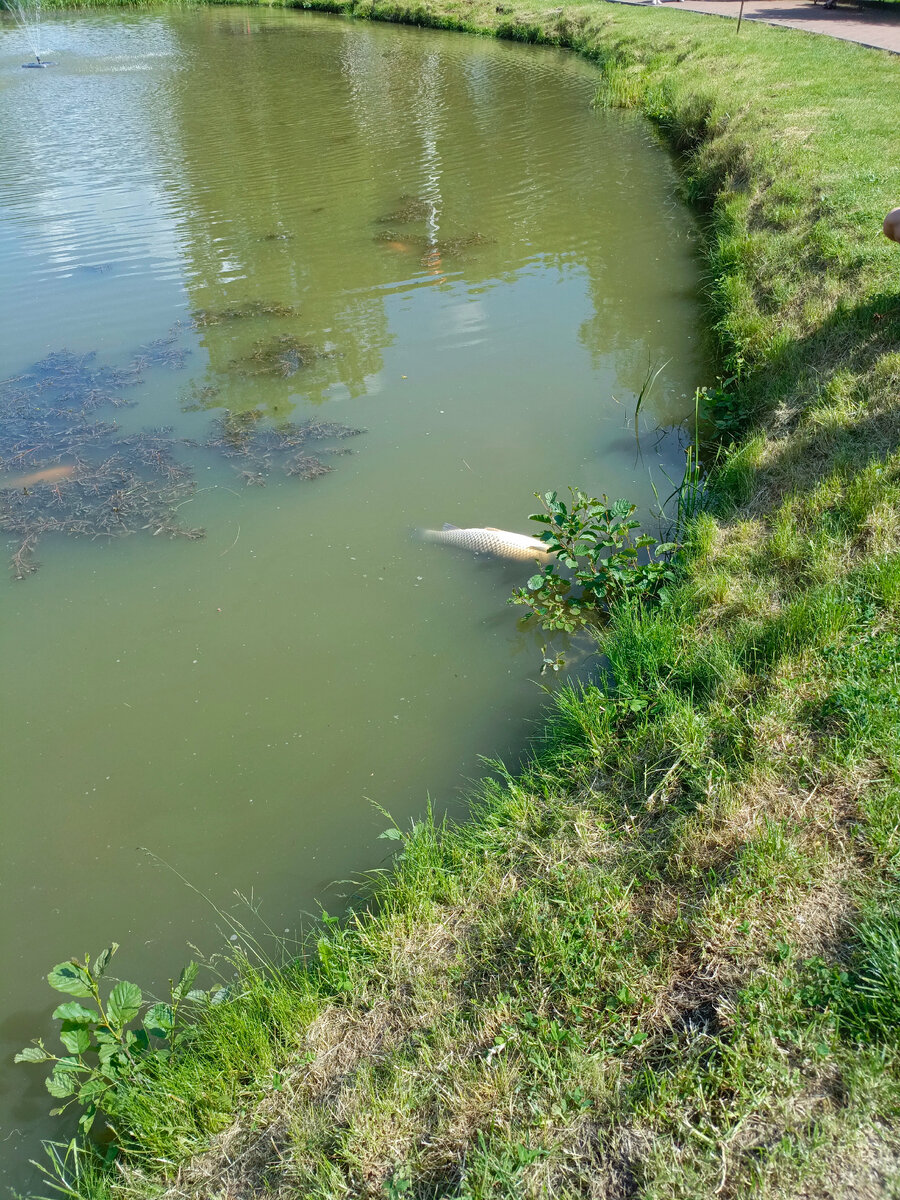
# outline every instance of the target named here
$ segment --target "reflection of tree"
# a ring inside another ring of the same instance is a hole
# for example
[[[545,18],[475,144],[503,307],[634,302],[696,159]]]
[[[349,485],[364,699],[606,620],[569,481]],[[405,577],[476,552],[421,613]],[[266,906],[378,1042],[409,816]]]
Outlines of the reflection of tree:
[[[163,154],[167,155],[187,267],[187,284],[192,310],[221,310],[251,301],[272,301],[296,309],[296,315],[224,321],[199,330],[219,391],[213,402],[238,410],[257,407],[285,416],[298,396],[323,400],[337,384],[352,395],[365,394],[391,340],[385,298],[402,291],[414,307],[416,286],[461,282],[473,295],[530,270],[583,275],[595,315],[581,327],[581,340],[597,364],[622,370],[624,387],[632,387],[649,358],[685,360],[684,347],[656,345],[659,276],[692,274],[686,241],[668,263],[657,231],[661,222],[683,238],[683,215],[659,212],[669,186],[646,187],[656,154],[617,114],[591,114],[589,82],[561,85],[559,71],[519,48],[286,13],[209,10],[171,19],[187,69],[171,73],[152,115]],[[249,378],[236,366],[265,337],[291,337],[333,353],[295,371]]]
[[[277,416],[288,414],[298,394],[319,401],[338,383],[354,396],[365,393],[367,378],[382,369],[382,350],[390,341],[382,298],[367,285],[365,266],[354,253],[341,253],[344,231],[365,223],[365,188],[329,187],[323,164],[335,156],[335,146],[360,163],[360,175],[373,179],[377,166],[355,126],[352,106],[329,101],[341,79],[337,61],[314,53],[302,65],[286,57],[277,22],[259,22],[257,15],[215,13],[176,23],[183,57],[193,69],[173,73],[156,116],[160,141],[168,144],[192,311],[235,313],[231,318],[206,324],[197,332],[207,352],[216,391],[210,402],[237,410],[261,407]],[[319,349],[309,365],[290,364],[265,372],[244,367],[264,341],[292,337]],[[241,318],[241,309],[254,301],[293,308],[293,315]],[[218,79],[228,88],[224,97]]]

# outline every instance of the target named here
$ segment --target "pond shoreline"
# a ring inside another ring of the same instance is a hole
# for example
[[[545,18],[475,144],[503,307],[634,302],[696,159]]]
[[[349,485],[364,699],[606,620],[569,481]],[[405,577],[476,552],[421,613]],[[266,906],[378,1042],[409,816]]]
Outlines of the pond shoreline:
[[[898,69],[887,54],[766,28],[718,29],[700,17],[599,3],[559,6],[453,0],[423,5],[303,3],[302,8],[570,47],[602,67],[601,102],[642,109],[677,157],[686,200],[704,214],[708,317],[722,372],[704,400],[722,446],[709,484],[710,507],[692,524],[681,583],[669,608],[653,615],[619,611],[602,639],[616,682],[564,693],[524,773],[485,783],[464,826],[400,830],[394,875],[377,889],[377,904],[323,930],[305,958],[272,975],[241,959],[242,997],[200,1013],[192,1047],[136,1086],[116,1120],[123,1142],[120,1172],[88,1156],[72,1195],[549,1196],[886,1195],[899,1163],[900,1055],[896,1017],[900,996],[898,760],[900,567],[898,555],[900,335],[897,250],[879,237],[880,218],[900,197],[889,97]]]

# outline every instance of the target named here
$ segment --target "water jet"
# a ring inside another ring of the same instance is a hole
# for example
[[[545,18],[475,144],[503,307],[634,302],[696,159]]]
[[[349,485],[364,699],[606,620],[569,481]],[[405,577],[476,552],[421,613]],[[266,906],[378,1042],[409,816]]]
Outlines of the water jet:
[[[2,0],[2,6],[11,12],[17,24],[25,35],[27,41],[35,56],[35,61],[22,64],[22,68],[43,68],[55,65],[55,63],[41,58],[41,0]]]

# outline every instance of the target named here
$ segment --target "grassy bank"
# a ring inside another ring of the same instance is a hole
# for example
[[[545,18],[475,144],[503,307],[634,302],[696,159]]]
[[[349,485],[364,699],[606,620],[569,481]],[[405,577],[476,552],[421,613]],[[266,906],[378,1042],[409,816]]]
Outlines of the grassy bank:
[[[193,1044],[131,1092],[117,1121],[124,1147],[112,1166],[87,1152],[68,1155],[73,1195],[87,1197],[459,1197],[867,1197],[900,1195],[900,742],[900,408],[900,249],[880,238],[881,217],[900,197],[895,131],[897,60],[845,44],[762,27],[750,27],[650,9],[447,0],[420,6],[349,4],[342,11],[571,46],[602,66],[602,102],[643,108],[678,157],[686,199],[702,212],[708,311],[724,382],[711,385],[709,408],[723,446],[705,511],[690,531],[683,579],[666,610],[616,613],[603,639],[611,681],[564,694],[526,772],[485,784],[467,824],[448,830],[426,821],[399,842],[396,870],[368,911],[325,929],[305,960],[270,974],[243,963],[238,997],[200,1013]]]

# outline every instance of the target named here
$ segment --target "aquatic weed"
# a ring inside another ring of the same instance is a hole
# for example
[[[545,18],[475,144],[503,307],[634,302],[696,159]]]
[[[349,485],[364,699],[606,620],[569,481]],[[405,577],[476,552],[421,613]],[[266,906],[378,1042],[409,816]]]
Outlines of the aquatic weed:
[[[323,462],[319,456],[350,453],[349,448],[317,447],[317,454],[310,453],[308,447],[310,442],[339,441],[359,435],[363,430],[339,423],[313,419],[301,423],[287,422],[277,425],[266,424],[259,409],[240,412],[227,412],[214,422],[212,435],[205,446],[218,451],[226,457],[240,462],[240,478],[248,485],[262,486],[273,470],[280,469],[286,475],[311,480],[330,472],[333,468]]]
[[[202,328],[218,325],[224,323],[253,319],[263,317],[280,317],[285,318],[297,316],[299,312],[295,307],[278,302],[255,300],[218,309],[198,309],[193,313],[192,320],[195,327]]]
[[[270,338],[260,339],[255,342],[250,353],[244,357],[233,360],[232,366],[242,373],[251,376],[268,375],[282,377],[289,377],[320,359],[330,357],[330,353],[319,349],[310,343],[301,340],[290,334],[283,334]]]
[[[78,356],[63,350],[50,354],[21,375],[0,385],[0,469],[11,476],[0,489],[0,529],[18,539],[10,561],[14,577],[20,580],[38,568],[33,555],[40,539],[50,533],[79,537],[119,537],[148,529],[153,535],[200,537],[204,531],[183,526],[176,510],[195,490],[192,470],[175,459],[176,440],[168,428],[121,436],[115,422],[91,420],[94,410],[105,405],[116,407],[128,403],[123,393],[143,381],[137,362],[124,369],[97,363],[95,354]],[[169,351],[173,338],[161,339],[161,348]]]

